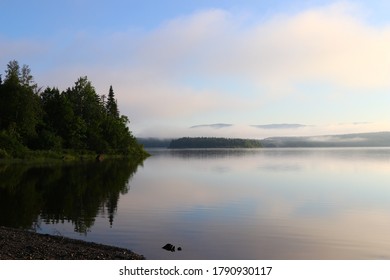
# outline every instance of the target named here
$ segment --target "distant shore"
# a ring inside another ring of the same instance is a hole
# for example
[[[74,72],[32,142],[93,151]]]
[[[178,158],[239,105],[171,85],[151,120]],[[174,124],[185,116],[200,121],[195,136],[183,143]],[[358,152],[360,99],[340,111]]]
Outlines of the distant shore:
[[[377,132],[357,133],[343,134],[323,135],[311,136],[271,137],[260,139],[228,138],[204,137],[185,137],[173,139],[145,138],[137,138],[137,141],[142,144],[145,148],[170,148],[174,149],[185,148],[266,148],[318,148],[327,147],[331,148],[340,147],[344,148],[349,147],[390,147],[390,131],[381,131]]]
[[[4,227],[0,227],[0,260],[142,260],[146,258],[127,249],[89,242],[58,236],[54,236],[46,234],[41,234],[24,230]]]

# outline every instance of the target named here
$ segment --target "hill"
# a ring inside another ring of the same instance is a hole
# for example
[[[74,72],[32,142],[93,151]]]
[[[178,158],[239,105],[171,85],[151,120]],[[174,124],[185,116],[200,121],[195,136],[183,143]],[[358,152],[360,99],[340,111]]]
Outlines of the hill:
[[[300,137],[274,137],[266,138],[261,141],[262,146],[271,148],[272,147],[390,147],[390,132],[376,132],[372,133],[357,133],[353,134],[331,135],[316,136]]]
[[[169,147],[170,144],[172,139],[168,139],[152,138],[137,138],[137,142],[141,144],[145,148],[165,148]]]
[[[259,140],[250,139],[228,138],[204,137],[197,137],[193,138],[189,137],[185,137],[183,138],[175,139],[171,141],[168,148],[173,149],[196,148],[260,148],[261,144]]]

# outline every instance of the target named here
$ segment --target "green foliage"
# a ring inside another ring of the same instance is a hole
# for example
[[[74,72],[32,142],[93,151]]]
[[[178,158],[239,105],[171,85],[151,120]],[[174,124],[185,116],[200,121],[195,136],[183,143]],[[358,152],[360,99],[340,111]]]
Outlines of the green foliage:
[[[247,139],[239,139],[235,138],[231,139],[227,138],[203,137],[192,138],[188,137],[183,138],[175,139],[170,142],[169,148],[173,148],[177,149],[184,148],[260,148],[261,144],[259,140]]]
[[[19,134],[24,145],[28,146],[31,140],[37,136],[37,127],[41,119],[41,113],[38,94],[35,94],[36,88],[28,66],[24,65],[21,72],[17,61],[12,61],[7,65],[6,78],[0,86],[0,130],[15,130],[15,132]]]
[[[0,149],[0,159],[8,159],[10,157],[6,150],[2,149]]]
[[[19,63],[15,60],[11,60],[7,65],[6,76],[5,83],[18,84],[20,83],[20,78],[21,76]]]
[[[108,153],[146,157],[142,146],[138,144],[127,126],[129,122],[126,116],[120,115],[112,86],[110,86],[107,102],[96,93],[95,89],[87,77],[80,77],[73,86],[61,92],[56,88],[47,88],[42,92],[38,91],[29,67],[25,65],[21,68],[15,59],[7,65],[5,80],[0,82],[0,132],[0,148],[13,157],[26,157],[22,155],[29,149],[34,150],[52,150],[59,151],[63,149],[71,149],[77,151],[88,150],[97,153]]]
[[[0,149],[3,150],[3,155],[8,155],[14,157],[23,157],[24,155],[28,150],[18,139],[17,135],[15,134],[4,131],[0,131]]]

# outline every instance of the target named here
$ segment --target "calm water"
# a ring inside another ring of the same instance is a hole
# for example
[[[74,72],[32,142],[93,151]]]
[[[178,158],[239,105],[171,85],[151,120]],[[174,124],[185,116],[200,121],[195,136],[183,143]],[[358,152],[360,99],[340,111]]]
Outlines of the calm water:
[[[0,225],[28,228],[32,228],[36,231],[125,247],[142,254],[149,259],[390,259],[390,149],[355,149],[273,149],[225,150],[152,150],[153,156],[147,159],[142,166],[133,166],[125,162],[109,162],[63,166],[0,166]],[[166,242],[183,247],[182,251],[170,252],[160,249]]]

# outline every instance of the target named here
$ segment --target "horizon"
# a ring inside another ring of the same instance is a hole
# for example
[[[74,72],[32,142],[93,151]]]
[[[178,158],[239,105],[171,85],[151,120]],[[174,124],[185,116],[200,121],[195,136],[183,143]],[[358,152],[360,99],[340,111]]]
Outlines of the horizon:
[[[150,136],[142,137],[135,137],[138,139],[146,139],[163,141],[179,139],[180,138],[216,138],[237,139],[258,140],[263,140],[275,138],[307,138],[324,137],[345,136],[361,135],[370,134],[370,135],[375,134],[380,134],[389,133],[390,135],[390,131],[375,131],[373,132],[369,132],[351,133],[329,134],[318,135],[300,136],[271,136],[264,138],[254,138],[236,137],[232,137],[204,136],[185,136],[161,138],[157,137]]]
[[[14,60],[29,66],[38,85],[56,87],[62,90],[72,86],[79,77],[87,76],[100,96],[107,93],[112,84],[121,114],[128,116],[131,121],[129,127],[136,138],[172,138],[186,136],[222,137],[256,139],[275,137],[294,137],[390,131],[390,18],[387,14],[390,4],[384,1],[327,1],[323,0],[305,1],[225,1],[152,1],[130,1],[120,0],[96,2],[91,0],[55,2],[40,0],[29,3],[18,1],[1,1],[0,9],[7,12],[0,18],[0,51],[0,71],[2,75],[9,61]]]

